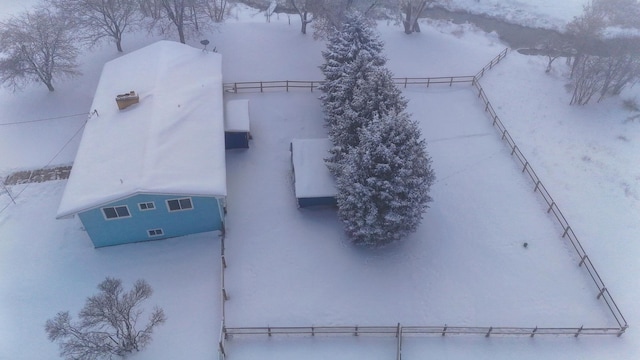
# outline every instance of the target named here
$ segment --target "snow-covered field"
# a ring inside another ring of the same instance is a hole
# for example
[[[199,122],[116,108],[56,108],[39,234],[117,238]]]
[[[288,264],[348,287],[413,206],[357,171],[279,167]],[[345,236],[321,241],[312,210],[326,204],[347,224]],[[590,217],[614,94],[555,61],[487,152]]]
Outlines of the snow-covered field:
[[[420,121],[438,178],[432,193],[434,200],[419,231],[401,243],[373,251],[348,244],[332,209],[296,209],[287,146],[293,137],[323,137],[322,114],[315,92],[228,95],[251,100],[253,142],[249,150],[228,152],[227,285],[226,321],[231,326],[372,324],[503,326],[614,326],[602,302],[595,299],[596,290],[526,180],[495,133],[471,87],[408,89],[409,111]],[[536,338],[457,337],[407,338],[403,345],[403,358],[482,359],[568,359],[639,358],[640,337],[634,329],[640,318],[637,302],[640,246],[635,239],[640,231],[640,123],[624,121],[631,115],[616,98],[582,108],[569,107],[559,62],[550,75],[544,74],[545,59],[512,53],[482,79],[483,86],[503,121],[568,218],[632,327],[622,337]],[[62,309],[75,314],[105,276],[121,277],[127,286],[142,277],[156,289],[149,303],[163,307],[169,320],[157,330],[152,344],[134,359],[216,359],[221,317],[219,241],[215,233],[95,250],[77,220],[54,220],[65,181],[10,188],[13,195],[22,192],[14,206],[5,194],[0,199],[0,237],[0,359],[56,358],[57,346],[47,341],[43,323]],[[258,14],[243,12],[240,21],[230,21],[208,37],[222,55],[225,81],[319,79],[322,43],[298,33],[297,17],[274,19],[268,25]],[[398,76],[472,75],[504,48],[495,37],[474,32],[469,26],[424,26],[421,35],[405,36],[399,27],[380,25],[391,70]],[[84,76],[58,85],[58,91],[50,95],[43,86],[31,86],[21,93],[0,92],[0,122],[7,123],[88,112],[102,63],[119,55],[106,45],[82,56]],[[0,176],[17,169],[72,162],[78,138],[73,136],[85,119],[81,116],[27,124],[0,126]],[[389,359],[395,358],[395,338],[238,338],[226,342],[230,359],[356,358]],[[141,35],[125,39],[125,49],[132,50],[155,40]],[[622,97],[640,97],[637,89]]]

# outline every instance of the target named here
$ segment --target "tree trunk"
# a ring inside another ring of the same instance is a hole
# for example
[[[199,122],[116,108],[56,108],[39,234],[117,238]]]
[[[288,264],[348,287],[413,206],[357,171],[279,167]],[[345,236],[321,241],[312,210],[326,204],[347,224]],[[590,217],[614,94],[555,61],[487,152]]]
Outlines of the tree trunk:
[[[177,28],[179,36],[179,41],[184,44],[186,44],[186,42],[184,28],[183,26],[177,26]]]
[[[123,39],[120,38],[116,39],[116,43],[117,51],[119,52],[123,52],[122,46],[121,44],[122,40]]]
[[[404,29],[405,34],[411,34],[412,32],[412,7],[410,3],[406,5],[405,12],[405,20],[403,21]]]
[[[308,16],[308,12],[304,11],[306,12],[300,14],[301,18],[301,32],[302,34],[306,34],[307,32],[307,23],[308,25],[309,21],[307,21]]]
[[[418,20],[418,18],[416,17],[413,24],[412,28],[413,32],[420,33],[421,31]]]
[[[53,92],[55,90],[51,82],[45,82],[45,84],[50,92]]]

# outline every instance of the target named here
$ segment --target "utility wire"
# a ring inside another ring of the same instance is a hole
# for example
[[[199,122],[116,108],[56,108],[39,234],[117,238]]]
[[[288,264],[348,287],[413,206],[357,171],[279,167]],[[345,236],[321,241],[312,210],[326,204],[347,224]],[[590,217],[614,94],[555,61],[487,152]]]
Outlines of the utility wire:
[[[85,120],[78,130],[74,133],[48,162],[44,167],[46,168],[48,166],[57,158],[78,134],[82,131],[86,124],[88,120]],[[0,214],[4,212],[12,203],[15,203],[15,199],[16,199],[33,183],[27,183],[24,188],[23,188],[14,196],[12,196],[13,202],[9,202],[9,203],[0,210]],[[79,115],[85,115],[84,113]]]
[[[85,112],[83,113],[73,114],[54,117],[45,118],[32,120],[14,122],[6,123],[0,123],[0,126],[17,125],[31,123],[48,121],[61,119],[75,117],[83,115],[88,115],[90,114]]]

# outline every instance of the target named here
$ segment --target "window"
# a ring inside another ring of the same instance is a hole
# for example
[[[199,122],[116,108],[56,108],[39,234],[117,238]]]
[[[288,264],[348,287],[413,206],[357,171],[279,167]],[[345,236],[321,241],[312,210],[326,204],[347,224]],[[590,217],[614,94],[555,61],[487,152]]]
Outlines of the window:
[[[146,202],[142,203],[138,203],[139,208],[141,211],[154,210],[155,208],[155,203],[153,202]]]
[[[167,200],[167,204],[169,211],[189,210],[193,208],[191,198],[183,198],[179,199],[175,199]]]
[[[119,206],[102,208],[103,213],[106,219],[113,219],[131,217],[128,207],[125,205],[121,206]]]
[[[164,235],[163,230],[159,228],[160,229],[154,229],[148,230],[148,233],[149,237],[153,237],[160,236]]]

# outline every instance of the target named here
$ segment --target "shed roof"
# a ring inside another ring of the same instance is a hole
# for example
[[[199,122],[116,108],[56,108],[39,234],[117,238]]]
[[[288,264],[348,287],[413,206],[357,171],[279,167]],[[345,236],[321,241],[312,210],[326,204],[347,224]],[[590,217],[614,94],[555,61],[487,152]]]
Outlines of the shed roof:
[[[337,196],[337,191],[335,179],[328,169],[324,161],[329,154],[332,145],[330,139],[293,139],[291,145],[292,159],[295,176],[295,193],[297,198],[324,197],[333,196]]]
[[[215,196],[226,196],[226,181],[222,92],[221,55],[209,52],[171,41],[160,41],[106,63],[103,69],[91,109],[92,114],[86,124],[73,167],[58,210],[58,217],[67,216],[140,193]],[[115,96],[133,90],[139,95],[140,102],[122,110],[116,105]]]
[[[230,100],[226,102],[225,113],[225,131],[230,132],[250,132],[249,102],[247,99],[239,99],[237,100]]]

